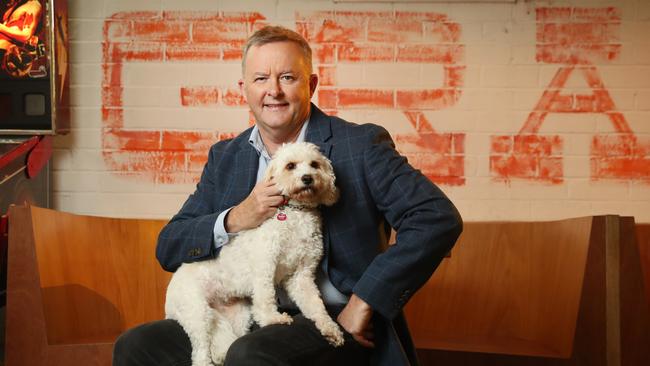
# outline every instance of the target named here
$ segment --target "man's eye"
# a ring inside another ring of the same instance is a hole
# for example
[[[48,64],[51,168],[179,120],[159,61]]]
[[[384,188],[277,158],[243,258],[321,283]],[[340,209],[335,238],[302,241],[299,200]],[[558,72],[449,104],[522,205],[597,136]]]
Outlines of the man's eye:
[[[310,165],[311,167],[315,169],[319,169],[320,166],[318,162],[314,161],[312,161]]]
[[[291,170],[295,169],[296,166],[295,163],[291,162],[287,164],[286,167],[287,170]]]
[[[262,82],[266,80],[266,78],[264,77],[256,77],[254,80],[254,82]]]
[[[295,79],[293,76],[289,75],[284,75],[279,78],[283,81],[287,82],[292,81]]]

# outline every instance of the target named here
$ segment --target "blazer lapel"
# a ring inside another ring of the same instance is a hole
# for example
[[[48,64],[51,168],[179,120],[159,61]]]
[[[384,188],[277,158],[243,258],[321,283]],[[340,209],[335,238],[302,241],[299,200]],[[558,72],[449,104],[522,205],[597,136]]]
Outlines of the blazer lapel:
[[[240,143],[240,147],[238,152],[235,157],[235,167],[233,179],[232,181],[233,187],[242,187],[241,191],[245,194],[244,198],[250,193],[256,184],[258,167],[259,165],[259,157],[256,151],[250,144],[248,140],[251,133],[247,133]]]
[[[310,120],[306,133],[305,140],[315,144],[319,147],[324,156],[329,158],[330,156],[332,145],[330,141],[332,134],[330,117],[325,114],[312,103],[311,108],[312,108]]]
[[[306,133],[305,140],[318,146],[324,156],[330,158],[332,146],[331,142],[332,134],[330,117],[325,114],[312,103],[311,108],[312,108],[310,120]],[[328,261],[330,248],[330,230],[327,219],[327,215],[325,213],[323,216],[324,223],[323,228],[323,242],[324,244],[323,267],[327,276],[329,277],[328,269],[329,267]],[[327,208],[323,208],[323,213],[327,212]]]

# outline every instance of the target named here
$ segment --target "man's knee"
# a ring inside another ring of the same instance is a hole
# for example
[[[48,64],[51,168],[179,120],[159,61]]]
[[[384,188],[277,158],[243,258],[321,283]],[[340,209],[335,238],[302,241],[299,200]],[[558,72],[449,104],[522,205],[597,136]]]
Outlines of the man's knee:
[[[248,335],[239,338],[232,343],[226,355],[225,362],[225,366],[239,366],[258,365],[262,364],[267,365],[273,365],[277,366],[282,365],[289,365],[285,361],[281,360],[274,354],[269,346],[272,343],[262,337],[259,337]]]
[[[142,349],[142,341],[140,333],[137,330],[137,328],[133,328],[120,335],[115,342],[113,350],[113,366],[123,366],[134,365],[137,358],[138,351]]]
[[[191,362],[191,346],[188,337],[177,322],[170,320],[163,320],[155,322],[149,323],[138,326],[128,330],[117,338],[113,350],[113,366],[125,366],[155,364],[180,365],[189,365]]]

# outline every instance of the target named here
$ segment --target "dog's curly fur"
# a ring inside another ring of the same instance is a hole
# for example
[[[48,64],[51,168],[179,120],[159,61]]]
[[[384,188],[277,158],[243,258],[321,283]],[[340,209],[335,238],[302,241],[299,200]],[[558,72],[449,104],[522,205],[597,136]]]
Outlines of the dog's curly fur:
[[[320,153],[317,146],[309,143],[294,143],[282,146],[276,153],[265,174],[265,179],[272,179],[288,200],[286,206],[277,210],[286,215],[286,220],[279,220],[276,214],[257,228],[241,232],[223,247],[215,259],[200,262],[183,264],[174,274],[168,287],[165,308],[167,318],[177,320],[188,334],[192,345],[192,361],[194,366],[207,366],[212,362],[222,364],[228,349],[234,340],[248,332],[253,320],[261,326],[272,324],[291,324],[291,316],[277,311],[275,285],[283,286],[304,316],[312,320],[326,339],[335,347],[344,343],[343,335],[339,327],[327,313],[315,282],[315,273],[323,252],[321,222],[318,205],[333,205],[339,197],[332,166],[329,160]]]

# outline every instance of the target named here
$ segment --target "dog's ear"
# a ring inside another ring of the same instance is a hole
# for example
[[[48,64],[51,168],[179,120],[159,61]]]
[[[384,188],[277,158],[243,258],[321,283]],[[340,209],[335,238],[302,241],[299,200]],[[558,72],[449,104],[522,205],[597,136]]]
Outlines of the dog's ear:
[[[326,169],[326,173],[328,176],[328,189],[324,192],[324,196],[322,198],[322,204],[327,206],[331,206],[337,202],[340,196],[339,191],[335,184],[335,175],[333,171],[333,168],[329,160],[325,160]]]
[[[331,206],[337,202],[339,198],[339,190],[335,185],[333,179],[331,184],[329,188],[325,193],[323,198],[322,203],[323,204],[327,206]]]

